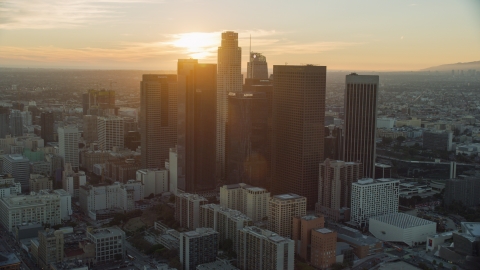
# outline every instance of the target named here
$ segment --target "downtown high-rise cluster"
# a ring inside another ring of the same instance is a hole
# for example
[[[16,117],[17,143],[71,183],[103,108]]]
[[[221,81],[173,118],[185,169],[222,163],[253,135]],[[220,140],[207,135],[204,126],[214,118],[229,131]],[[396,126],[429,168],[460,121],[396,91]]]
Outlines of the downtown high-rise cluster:
[[[325,110],[327,67],[312,65],[293,66],[289,65],[273,65],[273,74],[269,76],[266,57],[260,53],[250,52],[247,67],[247,78],[243,79],[241,64],[241,49],[238,45],[238,33],[228,31],[221,34],[221,45],[218,49],[218,64],[204,64],[195,59],[178,59],[177,74],[145,74],[141,83],[141,110],[140,114],[142,165],[143,169],[164,168],[166,160],[171,170],[175,165],[177,191],[201,194],[215,192],[221,185],[242,183],[266,188],[275,194],[293,193],[307,198],[307,209],[313,209],[318,201],[320,164],[325,161],[326,153],[333,150],[326,145]],[[342,184],[324,183],[325,187],[337,187],[336,195],[342,193],[342,203],[330,204],[339,209],[347,205],[350,195],[351,183],[365,176],[374,179],[376,116],[378,85],[378,76],[366,76],[351,74],[346,77],[345,102],[345,125],[336,135],[342,137],[340,146],[332,151],[345,162],[361,163],[359,171],[353,178]],[[169,160],[173,152],[176,160]]]

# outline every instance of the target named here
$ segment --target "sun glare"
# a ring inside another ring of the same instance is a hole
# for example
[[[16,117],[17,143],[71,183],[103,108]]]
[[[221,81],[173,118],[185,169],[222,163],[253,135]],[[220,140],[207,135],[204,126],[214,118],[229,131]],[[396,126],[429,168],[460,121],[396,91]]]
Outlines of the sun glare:
[[[218,43],[219,33],[211,33],[193,32],[191,33],[186,33],[174,35],[174,40],[171,44],[176,47],[181,48],[186,50],[186,54],[193,58],[200,59],[206,58],[213,53],[219,45]]]

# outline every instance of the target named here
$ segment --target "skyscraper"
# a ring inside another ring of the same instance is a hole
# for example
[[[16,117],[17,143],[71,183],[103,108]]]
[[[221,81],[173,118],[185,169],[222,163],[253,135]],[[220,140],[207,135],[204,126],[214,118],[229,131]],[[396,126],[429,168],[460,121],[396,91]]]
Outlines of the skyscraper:
[[[178,189],[185,192],[196,193],[215,190],[217,184],[216,179],[217,166],[216,159],[216,119],[217,113],[216,109],[217,93],[216,85],[217,66],[214,64],[199,64],[197,59],[180,59],[178,62],[178,130],[177,150],[178,158]]]
[[[11,130],[12,137],[16,137],[23,136],[23,119],[20,111],[18,110],[12,110],[10,114],[10,132]]]
[[[247,78],[262,79],[268,79],[268,66],[266,61],[266,57],[259,53],[254,52],[250,52],[250,60],[247,64]]]
[[[41,115],[41,138],[44,139],[45,145],[49,142],[54,142],[54,116],[53,112],[49,111],[51,112],[42,112]]]
[[[307,209],[314,209],[318,193],[318,164],[323,161],[324,147],[324,125],[326,81],[326,67],[309,65],[303,66],[282,66],[278,65],[273,67],[274,81],[273,116],[273,164],[272,189],[275,194],[287,193],[291,192],[307,198]]]
[[[344,151],[343,160],[349,162],[361,162],[364,166],[363,171],[365,177],[374,178],[374,171],[376,152],[376,145],[375,141],[376,137],[377,106],[378,94],[379,76],[369,75],[359,75],[353,73],[346,76],[345,101],[344,145],[343,150]]]
[[[267,178],[270,168],[269,144],[270,138],[268,123],[269,112],[266,94],[261,92],[238,93],[230,92],[228,98],[229,108],[227,128],[226,157],[226,182],[232,184],[241,182],[255,186],[267,187]]]
[[[112,116],[106,117],[97,117],[97,124],[98,138],[99,146],[100,150],[107,151],[111,151],[113,147],[117,147],[124,148],[124,119],[120,117]]]
[[[347,162],[326,159],[325,162],[320,164],[319,175],[319,184],[318,203],[316,206],[317,213],[321,213],[326,217],[335,221],[348,221],[350,217],[349,210],[351,202],[351,187],[353,182],[355,182],[363,177],[362,172],[363,167],[361,163]]]
[[[59,147],[59,154],[63,159],[64,168],[66,163],[70,163],[73,170],[77,171],[79,168],[79,158],[78,139],[79,135],[77,126],[71,125],[58,128]]]
[[[141,108],[140,115],[141,143],[141,152],[142,168],[160,168],[164,167],[164,162],[169,156],[169,149],[175,146],[177,139],[177,75],[147,74],[142,76],[140,99],[140,104]]]
[[[225,149],[226,125],[228,114],[228,94],[231,92],[241,92],[242,90],[243,77],[241,73],[241,49],[238,45],[238,33],[228,31],[221,34],[222,38],[221,45],[218,49],[218,68],[216,104],[217,109],[216,134],[217,140],[216,158],[219,168],[220,177],[224,179],[225,165]]]
[[[10,134],[9,129],[9,109],[6,107],[0,106],[0,138],[6,138],[4,137],[8,134]]]

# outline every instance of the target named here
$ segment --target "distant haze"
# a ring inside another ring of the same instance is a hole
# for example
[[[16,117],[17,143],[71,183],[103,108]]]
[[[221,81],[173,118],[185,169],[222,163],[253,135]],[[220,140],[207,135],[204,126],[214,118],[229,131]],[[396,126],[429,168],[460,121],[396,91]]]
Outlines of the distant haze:
[[[472,69],[478,71],[480,71],[480,61],[477,61],[473,62],[461,63],[447,64],[438,66],[430,67],[423,70],[427,71],[429,70],[432,71],[442,71],[461,70],[468,70]]]

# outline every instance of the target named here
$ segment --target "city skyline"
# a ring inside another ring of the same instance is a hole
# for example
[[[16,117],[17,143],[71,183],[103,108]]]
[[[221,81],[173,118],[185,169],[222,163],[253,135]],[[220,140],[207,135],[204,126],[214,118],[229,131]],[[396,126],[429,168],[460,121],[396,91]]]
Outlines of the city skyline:
[[[116,69],[175,70],[176,59],[194,58],[206,63],[215,63],[220,34],[228,29],[239,33],[239,46],[243,48],[242,57],[242,72],[246,71],[251,35],[252,39],[252,50],[260,52],[268,57],[270,65],[286,64],[313,64],[329,66],[329,70],[365,70],[386,71],[417,70],[443,64],[480,60],[479,44],[480,2],[471,0],[457,1],[401,1],[387,2],[375,0],[359,3],[340,1],[333,3],[325,1],[304,1],[300,4],[293,2],[277,4],[273,10],[271,1],[257,2],[246,1],[239,3],[215,3],[208,0],[167,2],[163,1],[141,0],[63,1],[52,0],[48,1],[5,1],[0,18],[0,65],[8,67],[75,68]],[[214,14],[213,18],[204,19],[207,14]],[[360,20],[357,14],[363,14]]]

